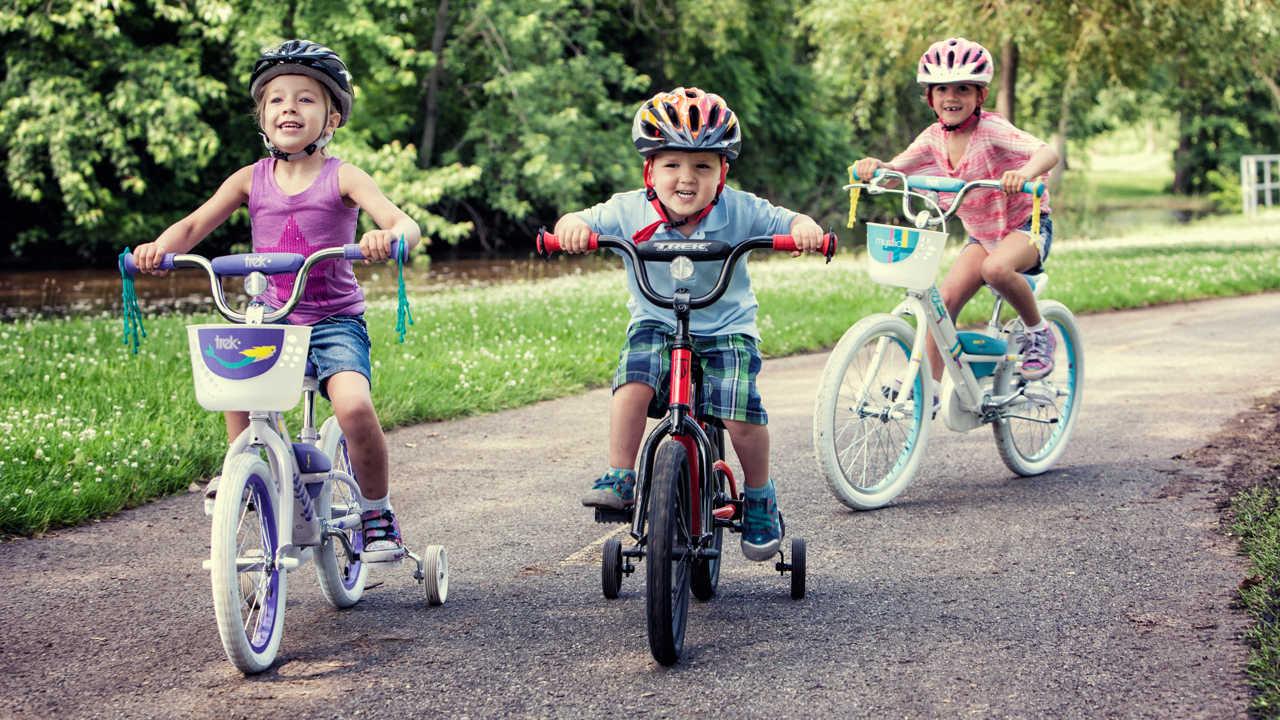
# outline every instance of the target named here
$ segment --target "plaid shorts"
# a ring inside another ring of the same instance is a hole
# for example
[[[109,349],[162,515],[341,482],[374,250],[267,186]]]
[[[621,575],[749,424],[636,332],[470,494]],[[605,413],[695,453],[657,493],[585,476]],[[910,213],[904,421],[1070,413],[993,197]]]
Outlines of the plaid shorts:
[[[701,387],[694,390],[699,400],[698,415],[765,425],[768,420],[755,381],[763,363],[755,339],[744,333],[716,336],[693,336],[694,351],[701,369]],[[640,382],[654,389],[655,397],[649,408],[650,416],[663,417],[669,404],[669,392],[672,331],[661,323],[642,321],[631,327],[619,357],[619,365],[613,381],[613,390],[628,382]]]

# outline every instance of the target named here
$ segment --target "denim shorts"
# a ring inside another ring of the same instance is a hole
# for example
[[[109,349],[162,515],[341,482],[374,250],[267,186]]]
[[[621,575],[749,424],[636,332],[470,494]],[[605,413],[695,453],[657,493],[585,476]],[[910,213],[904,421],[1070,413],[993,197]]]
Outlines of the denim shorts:
[[[312,325],[308,355],[308,361],[314,365],[322,396],[327,399],[326,380],[339,372],[352,371],[360,373],[371,383],[370,341],[363,315],[334,315]]]
[[[760,425],[767,425],[767,417],[756,384],[756,377],[763,366],[755,338],[742,333],[716,336],[693,336],[693,346],[700,370],[701,385],[694,390],[700,402],[696,412],[701,416],[740,421]],[[664,417],[669,404],[672,331],[665,324],[649,321],[642,321],[633,326],[620,353],[619,364],[613,382],[613,391],[630,382],[640,382],[654,389],[655,395],[648,412],[654,417]]]
[[[1039,252],[1039,262],[1033,267],[1020,272],[1030,275],[1043,272],[1043,264],[1048,258],[1054,234],[1052,220],[1049,215],[1042,215],[1040,221],[1040,241],[1037,245]],[[1016,230],[1030,234],[1031,228],[1031,219],[1030,218]],[[966,244],[982,244],[976,239],[969,237]]]

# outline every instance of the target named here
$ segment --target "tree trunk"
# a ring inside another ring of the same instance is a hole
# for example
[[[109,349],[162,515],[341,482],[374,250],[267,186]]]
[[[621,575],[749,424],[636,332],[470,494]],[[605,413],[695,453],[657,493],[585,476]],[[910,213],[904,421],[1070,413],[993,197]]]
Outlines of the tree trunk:
[[[1018,65],[1018,47],[1015,41],[1007,40],[1003,43],[1002,52],[1002,64],[1000,89],[997,101],[997,112],[1006,118],[1011,124],[1015,122],[1016,96],[1016,85]]]
[[[435,61],[427,77],[424,105],[424,125],[419,148],[419,166],[424,169],[430,166],[432,159],[434,142],[438,118],[438,98],[440,78],[442,73],[443,61],[442,53],[448,25],[448,0],[440,0],[437,10],[431,48]]]
[[[1180,114],[1178,125],[1178,144],[1174,151],[1173,161],[1174,175],[1171,192],[1176,195],[1191,195],[1191,160],[1190,155],[1193,143],[1186,114]]]

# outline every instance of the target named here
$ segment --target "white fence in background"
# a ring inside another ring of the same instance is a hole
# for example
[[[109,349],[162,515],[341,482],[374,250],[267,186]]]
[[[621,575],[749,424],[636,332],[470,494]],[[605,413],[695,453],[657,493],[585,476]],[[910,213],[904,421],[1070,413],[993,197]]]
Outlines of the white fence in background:
[[[1259,206],[1267,207],[1280,206],[1280,154],[1271,154],[1267,155],[1246,155],[1241,157],[1240,173],[1243,199],[1243,212],[1247,215],[1255,214]]]

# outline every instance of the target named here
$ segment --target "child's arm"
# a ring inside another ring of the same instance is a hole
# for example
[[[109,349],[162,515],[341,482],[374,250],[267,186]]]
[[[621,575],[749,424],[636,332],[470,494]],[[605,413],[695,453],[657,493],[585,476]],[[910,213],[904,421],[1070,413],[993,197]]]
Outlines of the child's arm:
[[[554,233],[558,238],[562,251],[569,253],[580,253],[587,252],[592,230],[588,224],[575,214],[570,213],[561,217],[554,226]]]
[[[212,197],[192,213],[167,228],[155,241],[141,245],[133,250],[133,257],[139,271],[150,274],[162,274],[157,268],[166,253],[182,254],[188,252],[228,218],[238,207],[247,201],[252,182],[253,166],[246,166],[237,171],[222,184]]]
[[[367,262],[388,260],[391,256],[391,242],[403,237],[411,251],[421,239],[421,232],[417,223],[387,198],[368,174],[354,166],[344,163],[339,168],[339,189],[343,196],[352,200],[373,219],[379,228],[365,233],[359,242]]]
[[[1005,172],[1001,177],[1002,189],[1007,194],[1013,194],[1021,191],[1025,183],[1032,178],[1039,177],[1052,169],[1059,161],[1059,156],[1052,146],[1045,144],[1035,151],[1021,168]]]

